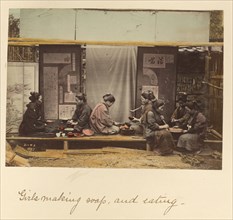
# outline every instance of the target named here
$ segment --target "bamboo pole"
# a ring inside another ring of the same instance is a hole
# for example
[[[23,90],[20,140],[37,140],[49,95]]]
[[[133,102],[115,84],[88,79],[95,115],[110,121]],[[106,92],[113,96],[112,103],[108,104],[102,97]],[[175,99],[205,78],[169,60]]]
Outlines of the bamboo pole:
[[[133,41],[95,41],[75,40],[51,39],[31,38],[9,38],[8,41],[8,45],[11,46],[34,46],[42,44],[50,45],[52,44],[56,44],[77,45],[103,45],[124,46],[175,46],[173,47],[182,46],[223,46],[223,42],[181,42],[183,41],[177,42],[172,42],[163,41],[165,42],[160,41],[156,42]]]
[[[210,86],[211,87],[221,90],[223,90],[223,88],[212,84],[204,81],[201,82],[204,84],[206,84]]]

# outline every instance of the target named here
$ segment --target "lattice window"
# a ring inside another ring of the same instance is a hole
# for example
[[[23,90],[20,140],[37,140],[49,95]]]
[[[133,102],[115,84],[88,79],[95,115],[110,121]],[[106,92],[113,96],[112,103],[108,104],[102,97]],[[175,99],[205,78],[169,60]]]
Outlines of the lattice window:
[[[8,46],[8,62],[38,62],[39,58],[39,51],[38,47],[34,46]]]

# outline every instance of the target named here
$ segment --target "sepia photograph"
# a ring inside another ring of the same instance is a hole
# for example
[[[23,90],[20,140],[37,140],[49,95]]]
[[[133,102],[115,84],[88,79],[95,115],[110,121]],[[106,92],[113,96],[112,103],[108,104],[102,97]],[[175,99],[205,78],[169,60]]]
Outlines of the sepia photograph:
[[[223,71],[223,15],[223,11],[141,10],[83,9],[55,9],[9,9],[9,32],[8,51],[6,125],[7,166],[67,167],[130,168],[208,169],[222,169]]]
[[[3,219],[181,219],[229,219],[230,213],[228,207],[233,200],[227,197],[226,211],[216,215],[217,210],[222,210],[223,204],[213,206],[214,200],[222,200],[226,192],[222,194],[214,187],[217,183],[208,188],[220,174],[229,177],[228,172],[232,150],[229,135],[232,130],[231,122],[226,126],[227,121],[232,118],[232,88],[229,89],[232,72],[226,70],[229,66],[229,51],[232,45],[226,18],[232,17],[232,11],[225,8],[232,6],[232,2],[223,1],[225,5],[216,0],[217,6],[211,4],[207,8],[205,0],[202,8],[194,1],[179,7],[170,6],[157,1],[143,2],[127,1],[123,3],[112,1],[112,5],[99,1],[86,3],[82,2],[44,1],[48,4],[30,1],[19,4],[7,3],[3,1],[5,5],[3,35],[5,39],[1,47],[4,58],[1,77],[1,138],[3,189],[8,185],[8,178],[19,184],[8,194],[4,192],[2,196],[7,201],[3,206]],[[16,212],[10,214],[8,205],[11,198],[16,209],[22,205],[24,210],[31,208],[30,212]],[[204,192],[190,193],[196,183],[199,190],[205,188]],[[196,213],[194,209],[207,205],[208,209]],[[151,213],[153,206],[157,211]],[[119,180],[123,180],[121,189]],[[210,207],[217,208],[210,212]]]

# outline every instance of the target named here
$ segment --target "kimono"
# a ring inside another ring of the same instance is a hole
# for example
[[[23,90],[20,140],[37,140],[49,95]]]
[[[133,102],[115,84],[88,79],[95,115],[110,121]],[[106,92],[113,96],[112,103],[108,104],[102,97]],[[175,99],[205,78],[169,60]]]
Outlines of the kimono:
[[[40,120],[41,118],[41,114],[40,103],[36,102],[31,102],[27,105],[27,109],[25,112],[23,116],[23,120],[20,125],[19,128],[19,135],[23,136],[24,135],[30,135],[37,132],[41,132],[45,130],[45,123]]]
[[[163,116],[156,111],[151,108],[153,107],[147,106],[148,110],[144,113],[144,115],[142,119],[142,122],[144,126],[145,133],[144,133],[147,143],[150,147],[150,149],[155,151],[161,155],[165,155],[169,154],[173,152],[173,148],[175,147],[173,138],[171,133],[166,129],[159,129],[159,125],[164,125]]]
[[[181,128],[185,127],[184,126],[184,125],[189,117],[189,113],[187,109],[185,108],[187,107],[178,106],[173,113],[171,117],[171,125],[173,126],[175,125]],[[173,119],[178,120],[175,122],[173,122]]]
[[[80,132],[84,129],[88,129],[90,128],[89,124],[89,120],[91,113],[92,110],[91,109],[88,104],[85,103],[81,105],[77,105],[76,109],[72,118],[73,122],[74,121],[79,123],[73,127],[79,132]]]
[[[190,127],[187,132],[187,133],[181,135],[178,140],[177,147],[179,148],[183,148],[189,151],[195,151],[199,150],[202,145],[203,145],[203,141],[205,137],[207,126],[207,121],[205,116],[200,112],[196,112],[192,117],[191,115],[189,119],[187,125],[190,126]]]
[[[90,124],[91,128],[95,133],[106,134],[114,134],[119,132],[119,127],[115,126],[114,123],[114,122],[110,116],[109,112],[109,108],[104,103],[100,103],[96,105],[91,114],[90,119]]]

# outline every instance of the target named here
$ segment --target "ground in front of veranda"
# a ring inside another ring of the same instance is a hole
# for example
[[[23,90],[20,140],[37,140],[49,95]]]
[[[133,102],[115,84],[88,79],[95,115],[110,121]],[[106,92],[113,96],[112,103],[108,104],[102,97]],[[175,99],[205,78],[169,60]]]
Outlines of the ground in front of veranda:
[[[218,170],[222,169],[222,154],[218,151],[211,148],[207,146],[202,151],[197,154],[178,154],[166,156],[157,156],[152,152],[148,152],[144,150],[124,148],[118,147],[106,147],[95,149],[77,149],[65,151],[61,150],[46,150],[41,157],[39,152],[31,152],[31,156],[27,156],[31,167],[59,167],[82,168],[136,168],[163,169],[197,169]]]

